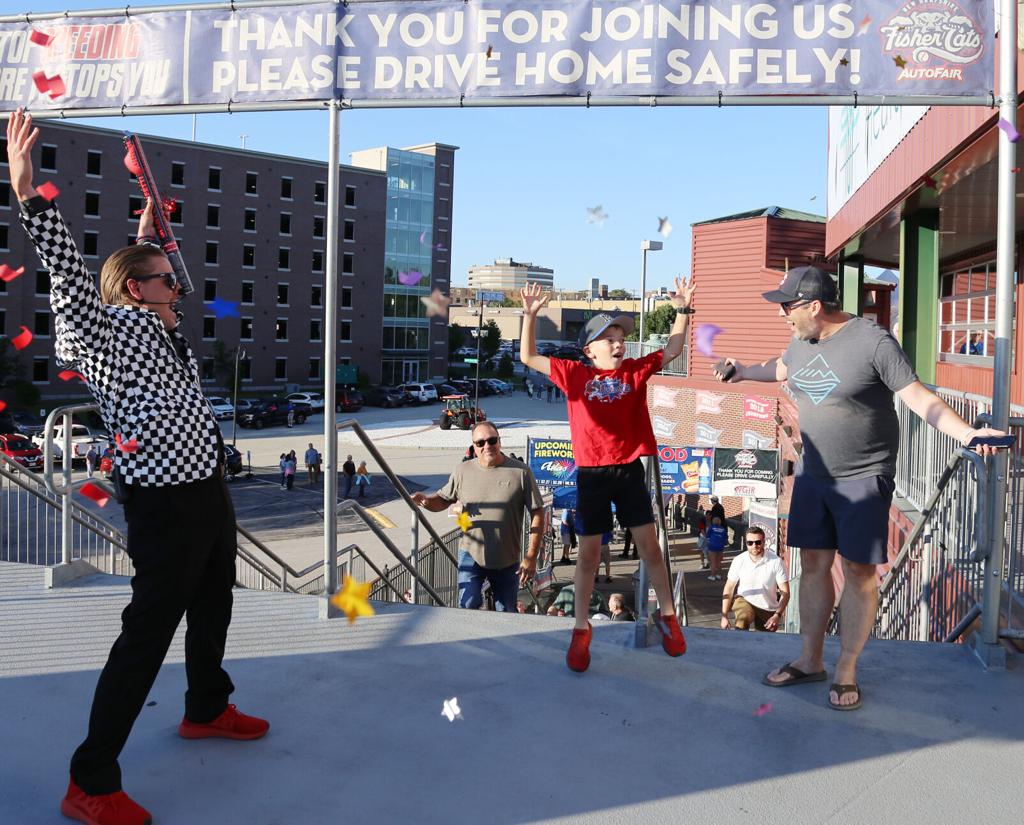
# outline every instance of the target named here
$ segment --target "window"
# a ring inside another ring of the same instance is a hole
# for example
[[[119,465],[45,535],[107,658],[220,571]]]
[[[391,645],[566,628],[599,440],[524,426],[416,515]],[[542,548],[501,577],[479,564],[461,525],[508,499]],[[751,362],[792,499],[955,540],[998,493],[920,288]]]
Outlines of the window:
[[[351,321],[340,321],[340,340],[344,342],[351,342]]]
[[[9,224],[0,224],[0,250],[9,250]]]
[[[250,305],[254,303],[254,281],[242,281],[241,283],[241,303]]]
[[[313,272],[323,272],[324,266],[324,254],[322,250],[314,250],[312,253],[312,263],[311,268]]]
[[[203,356],[201,363],[201,380],[205,382],[213,381],[215,378],[215,362],[213,356]]]
[[[245,180],[245,192],[247,196],[254,196],[258,194],[258,174],[254,172],[247,172]]]
[[[0,209],[10,209],[11,197],[11,192],[10,183],[6,181],[0,181]]]
[[[281,199],[292,200],[292,187],[293,179],[290,177],[281,177]]]
[[[322,286],[318,285],[313,285],[311,288],[311,307],[322,307],[323,290]]]
[[[251,341],[253,338],[253,319],[250,317],[242,317],[240,320],[240,340],[245,341]]]
[[[251,369],[252,365],[252,358],[243,358],[239,360],[239,376],[241,381],[251,381],[252,379]]]
[[[280,216],[280,225],[279,232],[283,235],[291,235],[291,213],[282,212]]]
[[[341,292],[341,308],[352,308],[352,287],[342,287]]]
[[[94,257],[98,255],[98,232],[92,231],[84,231],[83,255],[85,256]],[[1,245],[6,247],[5,243]]]
[[[34,315],[34,323],[33,334],[38,337],[49,337],[50,331],[50,320],[51,314],[48,310],[42,311],[37,310]]]
[[[88,150],[87,155],[87,164],[86,175],[94,177],[99,177],[102,173],[102,151],[98,150]]]
[[[219,249],[219,243],[215,241],[207,241],[205,245],[205,263],[209,265],[218,265]]]
[[[248,244],[243,245],[242,266],[245,268],[255,268],[255,246]]]
[[[182,162],[172,162],[171,167],[171,185],[177,187],[183,187],[185,184],[185,164]]]
[[[939,304],[939,360],[966,363],[988,363],[994,357],[996,262],[992,260],[941,275],[941,290]]]
[[[57,171],[57,145],[42,144],[41,148],[40,171]]]
[[[313,380],[320,379],[321,375],[320,371],[321,359],[317,357],[309,358],[308,367],[308,379]]]
[[[289,285],[285,283],[279,283],[277,286],[277,306],[289,306]]]
[[[37,356],[33,358],[33,373],[32,381],[35,383],[44,383],[48,382],[48,378],[49,358]]]
[[[8,166],[7,151],[7,141],[5,137],[0,137],[0,166]],[[0,334],[2,334],[1,330]]]
[[[345,207],[355,207],[356,203],[356,187],[351,185],[345,185]]]
[[[48,296],[50,291],[50,286],[51,282],[49,270],[42,269],[36,271],[35,290],[35,294],[41,296]]]
[[[85,194],[85,209],[84,214],[89,217],[100,217],[100,192],[88,191]]]
[[[129,196],[128,214],[127,218],[131,221],[138,221],[140,215],[146,204],[145,200],[140,196]]]
[[[283,357],[277,357],[275,360],[275,380],[282,381],[286,380],[287,376],[287,358]]]
[[[209,167],[208,178],[208,189],[212,191],[221,191],[221,167]]]
[[[176,200],[173,205],[170,215],[169,220],[170,223],[176,225],[183,225],[183,202],[179,200]]]
[[[256,232],[256,209],[252,208],[248,208],[244,210],[244,220],[243,229],[247,232]]]
[[[281,318],[276,319],[275,332],[275,340],[282,342],[288,342],[288,323],[287,319]]]
[[[319,319],[311,319],[310,324],[310,336],[309,338],[310,342],[320,342],[322,339],[322,321]]]
[[[344,220],[344,230],[343,239],[347,242],[354,242],[355,228],[355,220]]]
[[[319,239],[325,238],[325,218],[321,216],[315,216],[313,220],[313,237]]]
[[[208,205],[207,210],[207,215],[206,224],[207,228],[220,228],[220,205]]]
[[[342,274],[346,274],[350,275],[354,274],[354,253],[343,253],[342,270]]]
[[[204,301],[214,301],[217,296],[217,279],[206,279],[204,283]]]
[[[314,185],[314,202],[318,204],[322,204],[326,202],[326,182],[317,181]]]
[[[203,340],[214,340],[216,337],[216,316],[204,316],[203,321]]]
[[[290,269],[290,249],[286,247],[280,247],[278,254],[278,270],[286,271]]]

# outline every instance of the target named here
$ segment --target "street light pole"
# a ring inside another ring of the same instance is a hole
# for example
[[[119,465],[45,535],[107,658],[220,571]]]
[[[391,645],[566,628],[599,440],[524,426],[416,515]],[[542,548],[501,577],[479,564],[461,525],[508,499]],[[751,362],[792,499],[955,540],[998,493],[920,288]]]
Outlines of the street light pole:
[[[481,348],[482,325],[485,303],[482,301],[478,301],[478,317],[477,340],[476,373],[475,389],[474,412],[474,427],[476,423],[475,417],[479,408],[479,393]]]
[[[642,254],[642,277],[641,282],[639,326],[640,357],[644,355],[643,347],[645,330],[646,288],[647,262],[647,251],[660,251],[663,247],[663,243],[659,241],[643,240],[641,244]]]
[[[233,405],[234,409],[233,418],[232,445],[236,445],[237,435],[237,425],[238,415],[237,408],[239,381],[239,364],[240,358],[244,358],[246,354],[244,350],[240,347],[236,347],[234,379],[234,394]]]

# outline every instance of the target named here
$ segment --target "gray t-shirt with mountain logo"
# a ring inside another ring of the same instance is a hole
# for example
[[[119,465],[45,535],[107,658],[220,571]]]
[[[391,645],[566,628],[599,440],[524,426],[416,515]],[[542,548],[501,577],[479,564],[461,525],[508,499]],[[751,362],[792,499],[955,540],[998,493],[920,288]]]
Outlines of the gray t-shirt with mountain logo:
[[[821,341],[792,339],[782,358],[788,370],[787,385],[798,405],[803,449],[800,472],[819,478],[856,479],[879,475],[894,476],[899,440],[899,430],[893,395],[918,379],[913,365],[891,334],[871,321],[854,316],[834,334]]]

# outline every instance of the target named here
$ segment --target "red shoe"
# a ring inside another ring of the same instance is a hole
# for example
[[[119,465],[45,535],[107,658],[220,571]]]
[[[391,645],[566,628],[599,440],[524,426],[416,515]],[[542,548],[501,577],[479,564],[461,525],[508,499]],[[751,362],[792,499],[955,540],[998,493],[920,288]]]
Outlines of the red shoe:
[[[60,808],[62,815],[90,825],[151,825],[152,819],[150,813],[136,803],[121,790],[110,794],[88,795],[71,780],[65,798],[61,800]]]
[[[239,740],[252,740],[260,738],[266,734],[269,729],[269,724],[266,720],[240,713],[234,704],[229,704],[223,713],[209,723],[195,723],[183,718],[178,731],[180,736],[187,739],[220,738]]]
[[[682,655],[686,652],[686,642],[678,622],[676,615],[662,616],[659,611],[655,613],[653,619],[662,635],[662,647],[668,655],[675,657]]]
[[[592,628],[589,622],[585,630],[574,629],[572,635],[570,646],[566,658],[567,665],[572,671],[583,672],[588,669],[590,662],[589,647],[592,635]]]

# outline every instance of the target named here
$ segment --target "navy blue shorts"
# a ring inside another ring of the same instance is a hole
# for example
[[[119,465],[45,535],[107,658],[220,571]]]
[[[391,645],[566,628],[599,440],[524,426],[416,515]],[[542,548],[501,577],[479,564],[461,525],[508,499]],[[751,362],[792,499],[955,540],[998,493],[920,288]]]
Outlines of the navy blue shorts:
[[[579,467],[577,473],[577,519],[582,529],[577,531],[582,535],[597,535],[611,532],[613,528],[612,508],[614,502],[616,517],[623,528],[635,528],[653,522],[654,518],[649,489],[646,484],[642,460],[638,458],[629,464],[585,467]]]
[[[836,549],[843,558],[853,562],[865,564],[881,564],[887,560],[887,547],[889,512],[895,485],[892,476],[877,476],[848,480],[822,479],[807,475],[798,475],[795,479],[790,508],[787,542],[789,546],[805,549]]]

